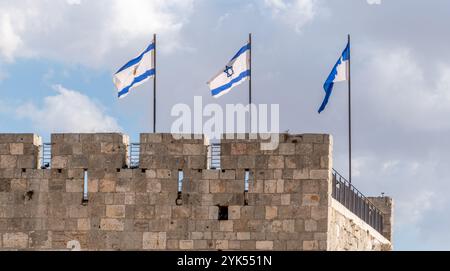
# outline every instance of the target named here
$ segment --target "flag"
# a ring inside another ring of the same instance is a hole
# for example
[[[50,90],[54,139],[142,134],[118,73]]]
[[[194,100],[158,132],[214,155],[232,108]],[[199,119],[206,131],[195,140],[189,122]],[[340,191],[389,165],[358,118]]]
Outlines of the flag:
[[[350,42],[349,42],[343,52],[341,56],[333,68],[330,74],[326,80],[323,86],[325,93],[325,97],[318,111],[320,114],[324,110],[327,104],[332,92],[333,87],[335,82],[339,82],[348,80],[348,72],[349,68],[348,65],[350,57]]]
[[[225,66],[224,68],[207,83],[211,91],[212,96],[216,98],[221,96],[227,93],[234,87],[240,84],[250,77],[250,43],[245,44]]]
[[[113,81],[117,89],[119,98],[123,98],[129,93],[130,89],[134,88],[140,85],[146,81],[150,78],[155,75],[155,67],[153,61],[153,55],[155,52],[155,44],[153,40],[152,43],[137,57],[131,60],[126,64],[122,67],[114,74]]]

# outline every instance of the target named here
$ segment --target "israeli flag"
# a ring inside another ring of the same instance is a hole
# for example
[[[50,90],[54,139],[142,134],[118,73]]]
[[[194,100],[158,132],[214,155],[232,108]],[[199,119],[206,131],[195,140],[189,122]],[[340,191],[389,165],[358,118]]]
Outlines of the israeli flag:
[[[142,84],[150,78],[155,75],[155,67],[153,61],[153,55],[155,52],[155,45],[154,40],[139,56],[131,60],[126,64],[122,67],[114,74],[113,81],[117,89],[119,98],[123,98],[129,93],[130,89],[134,88]]]
[[[320,114],[324,110],[327,104],[332,92],[333,87],[335,82],[339,82],[348,80],[349,61],[350,59],[350,43],[348,43],[341,56],[333,68],[330,74],[326,80],[323,87],[325,91],[325,97],[318,111]]]
[[[240,84],[250,77],[251,72],[250,69],[250,44],[248,43],[241,48],[230,61],[226,64],[224,68],[207,83],[211,91],[213,97],[217,98],[227,93],[234,87]]]

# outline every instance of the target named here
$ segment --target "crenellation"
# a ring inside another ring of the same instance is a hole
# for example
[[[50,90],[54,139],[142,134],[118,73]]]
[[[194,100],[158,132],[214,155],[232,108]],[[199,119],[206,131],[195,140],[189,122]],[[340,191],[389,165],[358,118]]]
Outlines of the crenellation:
[[[349,215],[337,207],[331,197],[332,139],[330,135],[312,134],[293,135],[287,134],[278,135],[280,146],[274,150],[261,150],[262,140],[250,135],[239,134],[233,139],[225,135],[221,142],[221,169],[207,169],[208,139],[202,135],[180,135],[164,134],[140,134],[139,168],[129,168],[129,137],[120,133],[78,134],[51,134],[52,153],[51,168],[39,169],[41,137],[31,134],[0,134],[0,249],[16,249],[39,250],[43,249],[120,250],[273,250],[388,249],[392,222],[392,199],[373,198],[374,203],[383,213],[383,236],[374,230],[368,234],[363,234],[360,228],[371,227],[360,220],[361,225],[350,224]],[[178,191],[178,170],[183,170],[182,191]],[[245,170],[250,172],[247,191],[245,191]],[[86,169],[88,173],[87,192],[84,186],[84,173]],[[85,191],[89,197],[83,202]]]

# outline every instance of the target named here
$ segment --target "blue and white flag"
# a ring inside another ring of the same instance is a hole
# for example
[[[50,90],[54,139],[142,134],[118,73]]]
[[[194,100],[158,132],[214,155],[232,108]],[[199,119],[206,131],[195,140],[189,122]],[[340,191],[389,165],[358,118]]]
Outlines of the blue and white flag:
[[[216,75],[207,83],[211,91],[212,96],[216,98],[221,96],[227,93],[234,87],[240,84],[250,77],[251,72],[250,69],[250,44],[248,43],[242,47],[217,75]]]
[[[139,56],[131,60],[126,64],[122,67],[114,74],[113,81],[117,89],[119,98],[123,98],[129,93],[130,89],[134,88],[142,84],[150,78],[155,75],[155,67],[153,61],[153,55],[155,52],[155,45],[154,40]]]
[[[348,43],[341,56],[333,68],[330,74],[326,80],[323,87],[325,91],[325,97],[318,111],[320,114],[324,110],[327,104],[332,92],[333,88],[335,82],[339,82],[348,80],[348,76],[350,55],[350,43]]]

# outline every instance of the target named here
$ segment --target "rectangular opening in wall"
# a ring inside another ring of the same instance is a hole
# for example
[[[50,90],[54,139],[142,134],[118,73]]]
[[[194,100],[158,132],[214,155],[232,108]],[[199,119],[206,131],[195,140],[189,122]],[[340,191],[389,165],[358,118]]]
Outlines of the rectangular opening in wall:
[[[40,165],[41,169],[46,169],[51,168],[51,147],[52,147],[51,143],[45,143],[41,145],[39,151]]]
[[[249,186],[250,170],[248,169],[245,170],[244,183],[244,192],[248,192],[249,190]]]
[[[129,166],[132,170],[133,169],[139,168],[140,164],[139,158],[140,156],[140,143],[131,143],[129,147]]]
[[[228,206],[220,206],[219,204],[218,209],[219,207],[218,212],[218,220],[228,220]]]
[[[182,193],[183,183],[184,175],[183,170],[179,169],[178,172],[178,195],[176,200],[176,204],[179,205],[183,204],[182,203]]]
[[[220,141],[215,141],[217,142],[211,142],[211,143],[208,147],[208,157],[207,161],[208,165],[208,169],[216,169],[214,170],[220,169],[221,165],[220,166],[221,154],[221,146]]]
[[[85,204],[88,202],[88,170],[86,169],[84,169],[84,175],[83,192],[83,196],[82,203]]]

